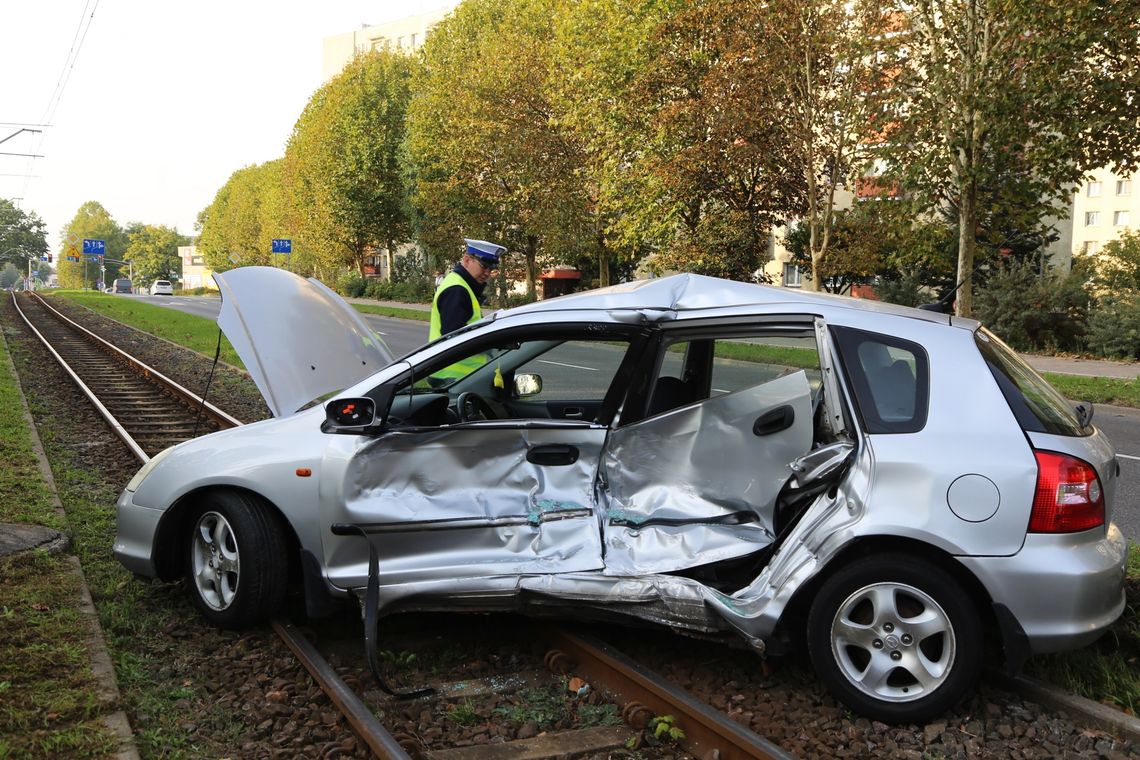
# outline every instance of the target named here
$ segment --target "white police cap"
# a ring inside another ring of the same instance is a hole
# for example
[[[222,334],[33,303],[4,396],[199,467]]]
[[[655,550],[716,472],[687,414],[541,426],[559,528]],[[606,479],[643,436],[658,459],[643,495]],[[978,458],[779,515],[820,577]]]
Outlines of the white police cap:
[[[508,250],[504,246],[481,240],[465,239],[466,249],[467,254],[498,264],[500,255]]]

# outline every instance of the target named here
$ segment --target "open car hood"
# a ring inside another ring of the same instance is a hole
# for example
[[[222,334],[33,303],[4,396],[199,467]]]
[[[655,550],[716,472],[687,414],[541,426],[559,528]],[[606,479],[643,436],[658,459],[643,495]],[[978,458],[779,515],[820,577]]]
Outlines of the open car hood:
[[[337,294],[315,279],[306,279],[287,271],[269,267],[244,267],[213,275],[223,298],[217,322],[248,370],[274,416],[284,416],[294,413],[313,400],[348,387],[390,363],[394,357],[380,337],[371,330],[358,313]]]

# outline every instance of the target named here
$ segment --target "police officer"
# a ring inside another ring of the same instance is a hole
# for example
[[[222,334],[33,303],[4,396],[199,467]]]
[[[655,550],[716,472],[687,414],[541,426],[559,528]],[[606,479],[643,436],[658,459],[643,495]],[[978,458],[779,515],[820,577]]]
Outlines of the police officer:
[[[480,303],[486,283],[499,267],[501,254],[507,251],[505,247],[487,241],[465,239],[466,248],[462,259],[441,281],[434,295],[428,341],[434,340],[442,335],[479,320],[482,316]]]

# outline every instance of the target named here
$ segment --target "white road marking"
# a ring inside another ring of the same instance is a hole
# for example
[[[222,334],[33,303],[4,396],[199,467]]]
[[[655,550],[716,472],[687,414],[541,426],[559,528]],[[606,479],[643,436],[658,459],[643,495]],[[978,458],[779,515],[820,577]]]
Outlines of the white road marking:
[[[594,368],[577,365],[546,360],[538,360],[539,362],[554,365],[571,368],[592,371],[599,371],[598,369]]]

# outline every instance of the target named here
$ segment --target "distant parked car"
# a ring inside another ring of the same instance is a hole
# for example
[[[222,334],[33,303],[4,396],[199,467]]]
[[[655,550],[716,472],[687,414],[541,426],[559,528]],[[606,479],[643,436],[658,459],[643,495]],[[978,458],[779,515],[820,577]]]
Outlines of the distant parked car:
[[[173,288],[171,282],[166,280],[156,280],[151,286],[149,291],[151,296],[164,295],[173,295]]]
[[[128,294],[132,292],[132,283],[130,279],[126,278],[118,278],[113,281],[111,293],[126,293]]]
[[[132,478],[119,498],[115,555],[132,572],[169,579],[182,576],[201,613],[215,625],[237,629],[262,622],[282,608],[289,578],[302,578],[308,609],[318,613],[331,597],[358,598],[370,614],[420,608],[514,609],[661,623],[702,636],[739,636],[762,653],[804,644],[822,682],[853,709],[877,720],[920,723],[951,708],[974,686],[987,641],[998,643],[1013,670],[1032,654],[1073,649],[1096,639],[1123,611],[1126,541],[1111,519],[1120,463],[1086,404],[1075,407],[977,321],[887,304],[686,275],[623,284],[501,311],[396,359],[357,314],[327,287],[275,268],[243,267],[215,275],[223,297],[218,322],[262,391],[275,418],[190,440],[156,455]]]

